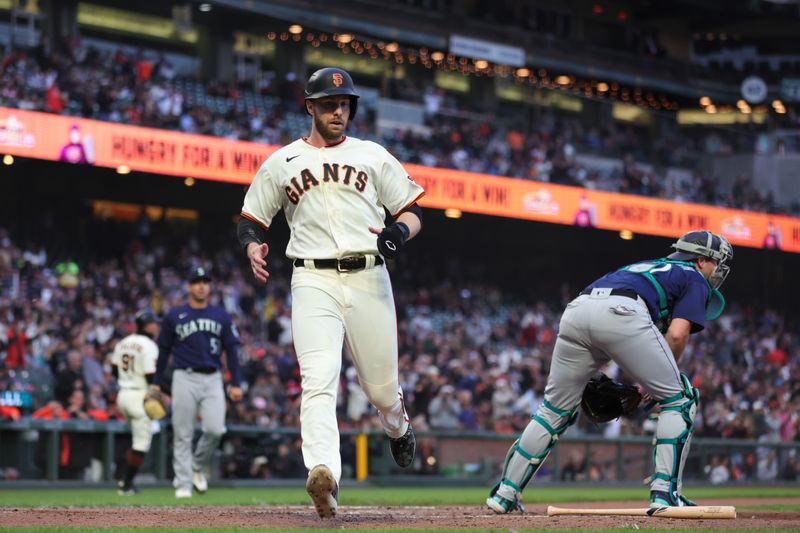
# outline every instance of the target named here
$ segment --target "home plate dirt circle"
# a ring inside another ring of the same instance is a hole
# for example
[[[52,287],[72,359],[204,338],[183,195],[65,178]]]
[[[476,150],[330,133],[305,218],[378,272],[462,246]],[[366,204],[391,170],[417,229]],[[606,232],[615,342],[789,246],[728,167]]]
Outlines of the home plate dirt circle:
[[[597,528],[646,528],[693,529],[699,527],[714,529],[777,529],[800,530],[800,512],[749,511],[739,510],[737,519],[719,520],[702,520],[617,516],[572,516],[546,517],[547,504],[528,504],[525,514],[496,515],[478,505],[429,507],[419,506],[342,506],[336,519],[320,520],[311,506],[218,506],[67,508],[0,508],[0,523],[7,527],[51,527],[55,526],[81,528],[148,527],[227,527],[276,529],[326,527],[337,528],[341,527],[370,529],[419,528],[437,529],[468,528],[502,529],[531,528],[561,529],[586,527]],[[702,505],[733,505],[737,507],[797,503],[793,498],[704,500]],[[566,507],[605,508],[642,508],[642,501],[571,504],[557,504]]]

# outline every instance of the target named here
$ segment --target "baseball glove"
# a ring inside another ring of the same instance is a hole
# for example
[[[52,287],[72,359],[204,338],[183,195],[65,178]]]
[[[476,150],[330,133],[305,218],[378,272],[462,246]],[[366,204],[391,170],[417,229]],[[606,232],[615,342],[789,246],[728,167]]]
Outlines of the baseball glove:
[[[642,399],[642,395],[636,386],[619,383],[602,373],[597,377],[590,379],[583,392],[581,407],[587,417],[596,424],[608,422],[621,416],[629,416],[635,411]]]
[[[166,416],[166,410],[163,397],[160,393],[148,392],[144,399],[144,411],[151,420],[160,420]]]

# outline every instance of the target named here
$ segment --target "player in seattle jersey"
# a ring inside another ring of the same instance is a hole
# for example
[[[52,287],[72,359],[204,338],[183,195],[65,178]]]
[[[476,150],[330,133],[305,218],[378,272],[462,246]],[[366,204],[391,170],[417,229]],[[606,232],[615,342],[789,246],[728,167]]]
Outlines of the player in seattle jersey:
[[[242,396],[238,351],[240,342],[237,330],[230,315],[222,308],[209,303],[211,275],[205,268],[192,268],[188,277],[188,303],[170,310],[164,319],[158,339],[159,353],[152,389],[158,392],[171,353],[173,366],[172,397],[172,422],[174,435],[173,460],[175,475],[173,482],[176,498],[191,498],[193,486],[198,493],[205,493],[208,487],[205,472],[225,431],[225,398],[221,368],[221,358],[224,350],[232,384],[227,392],[231,400],[240,401]],[[193,452],[192,443],[198,413],[202,424],[202,433]]]
[[[152,438],[151,429],[151,421],[145,413],[143,405],[144,398],[156,369],[156,363],[158,356],[158,348],[154,340],[158,332],[158,319],[149,309],[138,312],[135,319],[137,329],[135,333],[124,338],[115,346],[112,357],[113,372],[118,381],[120,389],[117,398],[117,403],[123,415],[130,424],[132,436],[132,446],[127,451],[124,477],[119,483],[118,494],[123,495],[132,495],[138,492],[133,481],[150,447]]]
[[[310,135],[283,147],[270,156],[257,173],[245,197],[238,230],[239,239],[248,256],[254,276],[260,282],[268,281],[266,231],[278,211],[283,210],[292,233],[285,254],[293,260],[292,293],[292,326],[295,348],[302,375],[301,426],[304,462],[310,472],[306,487],[321,517],[335,517],[341,466],[336,408],[343,340],[349,347],[362,389],[376,408],[389,438],[391,452],[398,465],[405,468],[414,460],[415,438],[406,414],[399,384],[396,321],[392,289],[384,258],[393,257],[421,230],[422,213],[416,202],[425,194],[393,156],[378,144],[344,136],[349,121],[355,116],[358,99],[350,74],[339,68],[323,68],[311,75],[306,88],[305,110],[312,118]],[[384,226],[385,209],[393,218]]]
[[[608,362],[612,361],[643,388],[660,407],[654,439],[653,474],[650,479],[650,507],[696,505],[682,493],[682,477],[692,439],[699,394],[678,365],[690,335],[703,330],[707,321],[717,319],[724,309],[724,299],[719,289],[730,272],[734,249],[724,237],[705,230],[686,233],[671,246],[675,250],[666,257],[630,264],[596,279],[568,304],[561,318],[543,401],[520,437],[508,451],[501,478],[486,501],[488,507],[500,515],[521,509],[521,494],[568,428],[575,423],[586,383]]]

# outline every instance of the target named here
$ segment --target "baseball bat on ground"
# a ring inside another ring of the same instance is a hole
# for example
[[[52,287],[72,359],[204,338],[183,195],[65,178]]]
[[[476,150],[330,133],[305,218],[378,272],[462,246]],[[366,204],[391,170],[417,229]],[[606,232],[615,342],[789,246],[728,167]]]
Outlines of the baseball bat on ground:
[[[665,507],[620,509],[577,509],[548,506],[547,516],[574,515],[597,515],[650,516],[668,518],[705,519],[731,519],[736,518],[736,509],[732,506],[717,506]]]

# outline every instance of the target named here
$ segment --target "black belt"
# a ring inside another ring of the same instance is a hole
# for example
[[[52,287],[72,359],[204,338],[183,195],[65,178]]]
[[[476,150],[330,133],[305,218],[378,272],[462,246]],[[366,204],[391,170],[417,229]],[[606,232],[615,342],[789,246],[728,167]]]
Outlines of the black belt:
[[[340,259],[313,259],[312,261],[315,269],[335,269],[341,272],[352,271],[366,268],[367,260],[366,256],[356,256],[354,257],[348,257]],[[295,267],[304,267],[306,259],[297,259],[293,262]],[[384,259],[380,256],[375,256],[375,266],[384,264]]]
[[[640,297],[637,292],[631,289],[614,288],[610,290],[610,295],[627,297],[636,300]],[[586,289],[579,294],[583,295],[590,295],[593,289]]]
[[[212,374],[220,370],[214,367],[199,367],[197,368],[180,368],[176,369],[185,371],[189,373]]]

